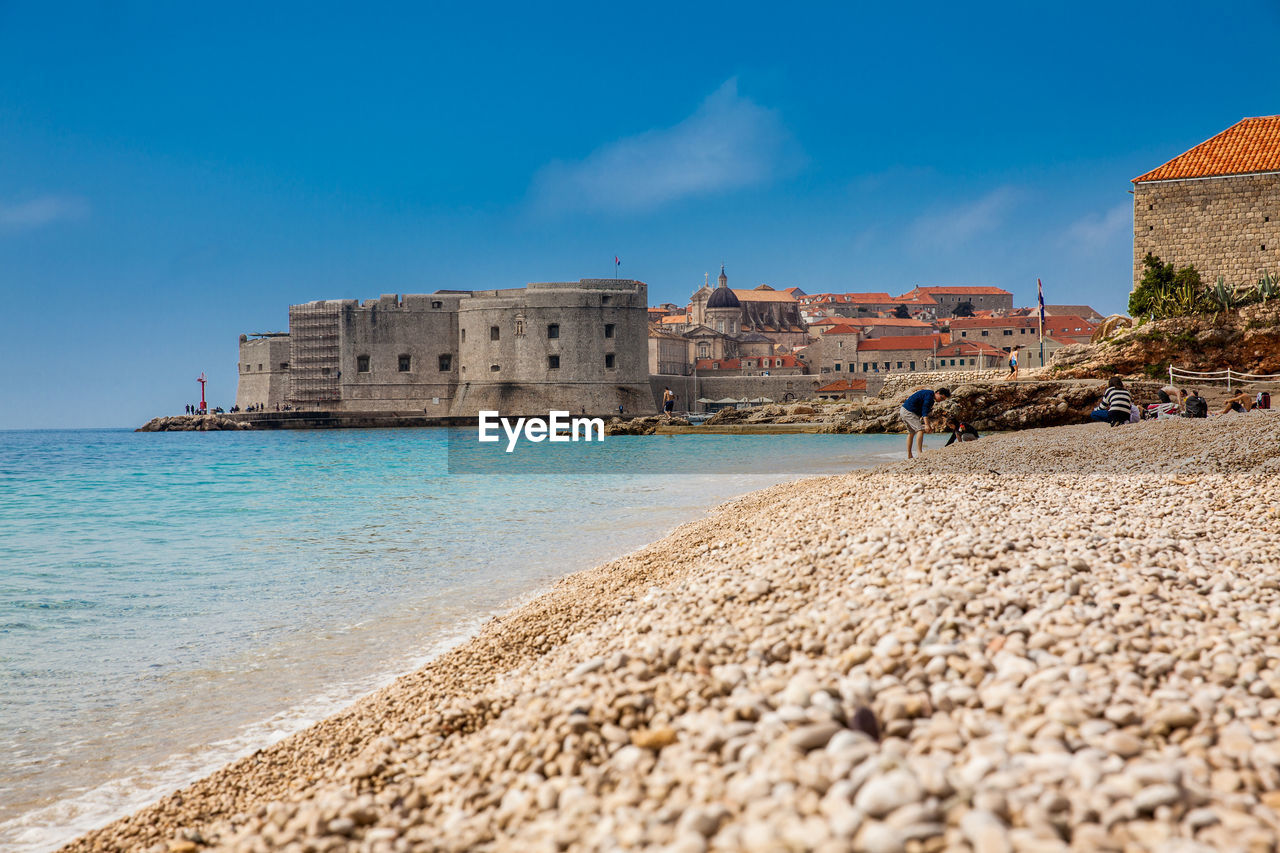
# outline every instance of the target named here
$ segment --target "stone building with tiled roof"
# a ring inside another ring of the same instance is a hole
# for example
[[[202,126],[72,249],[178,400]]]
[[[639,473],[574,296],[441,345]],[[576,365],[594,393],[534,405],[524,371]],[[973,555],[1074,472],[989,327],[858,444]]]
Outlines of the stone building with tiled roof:
[[[1143,257],[1149,252],[1179,267],[1194,265],[1206,283],[1212,284],[1221,275],[1229,285],[1251,284],[1265,272],[1280,272],[1280,115],[1244,119],[1171,160],[1133,180],[1134,208],[1133,285],[1141,278]]]
[[[713,288],[707,282],[692,295],[689,308],[690,322],[709,326],[727,334],[752,333],[762,334],[778,345],[790,348],[808,344],[808,335],[797,297],[788,291],[779,291],[764,283],[751,290],[728,288],[725,270],[722,265],[717,287]]]
[[[994,286],[923,286],[914,288],[898,299],[907,302],[908,306],[921,297],[927,297],[935,301],[938,307],[934,316],[940,318],[953,316],[956,308],[967,302],[974,310],[1010,311],[1013,307],[1013,296],[1011,292]]]

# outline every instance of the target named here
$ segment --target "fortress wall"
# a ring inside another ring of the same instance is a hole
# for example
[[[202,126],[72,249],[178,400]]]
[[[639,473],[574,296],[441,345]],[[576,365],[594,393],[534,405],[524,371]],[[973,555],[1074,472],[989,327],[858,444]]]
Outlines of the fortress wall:
[[[452,414],[459,416],[473,415],[481,409],[494,409],[505,415],[543,414],[552,409],[599,414],[616,413],[619,404],[627,411],[653,412],[648,385],[647,286],[631,280],[586,280],[562,283],[536,283],[520,289],[478,292],[460,303],[458,317],[461,384]]]
[[[457,295],[436,294],[409,297],[384,296],[379,299],[344,307],[339,320],[339,389],[342,411],[420,411],[429,415],[445,416],[448,412],[459,374],[456,311],[461,297]],[[407,357],[407,364],[401,364],[402,357]]]
[[[789,402],[813,397],[817,388],[834,380],[829,376],[805,375],[781,376],[711,376],[699,375],[695,381],[693,376],[654,375],[650,377],[650,385],[656,407],[660,408],[663,389],[668,386],[677,396],[675,407],[677,411],[704,411],[703,405],[689,405],[699,398],[719,399],[730,397],[737,399],[765,397],[777,402]]]
[[[242,339],[239,346],[238,381],[236,404],[243,409],[251,405],[262,405],[270,409],[285,402],[289,388],[290,340],[288,336]]]

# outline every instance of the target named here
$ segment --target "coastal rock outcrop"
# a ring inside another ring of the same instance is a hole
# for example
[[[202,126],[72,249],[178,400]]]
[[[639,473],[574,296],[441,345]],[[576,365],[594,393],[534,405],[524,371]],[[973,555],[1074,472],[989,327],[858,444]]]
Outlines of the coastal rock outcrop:
[[[609,420],[604,427],[606,436],[629,435],[652,435],[659,426],[690,426],[690,421],[663,413],[658,415],[646,416],[626,420],[616,417]]]
[[[134,431],[136,432],[195,431],[212,431],[245,430],[253,429],[252,424],[215,414],[189,415],[162,417],[156,417]]]
[[[1105,389],[1105,384],[1095,381],[1070,381],[1014,382],[986,381],[954,386],[952,399],[938,404],[937,415],[953,413],[982,431],[1004,431],[1084,423]],[[909,391],[852,401],[838,401],[799,406],[770,405],[746,409],[726,408],[707,420],[706,425],[814,423],[820,425],[818,432],[846,434],[895,433],[904,431],[898,412]],[[1153,381],[1132,381],[1127,384],[1139,406],[1154,402],[1161,383]]]
[[[1226,314],[1179,317],[1151,322],[1120,332],[1101,342],[1065,347],[1056,352],[1048,370],[1054,378],[1103,378],[1117,374],[1132,376],[1145,375],[1155,379],[1165,376],[1170,365],[1190,370],[1218,370],[1229,366],[1237,371],[1263,374],[1280,373],[1280,302],[1254,305]]]

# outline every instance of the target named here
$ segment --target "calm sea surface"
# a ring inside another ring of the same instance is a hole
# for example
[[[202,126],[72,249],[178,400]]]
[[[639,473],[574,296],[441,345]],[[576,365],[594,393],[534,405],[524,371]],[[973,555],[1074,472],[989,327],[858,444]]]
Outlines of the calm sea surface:
[[[589,474],[449,473],[447,445],[475,437],[447,430],[134,434],[126,431],[0,432],[0,756],[0,849],[46,850],[313,722],[463,639],[487,617],[570,573],[634,549],[733,495],[800,476],[835,472],[902,456],[900,436],[736,436],[618,437],[592,449],[603,462]],[[558,454],[578,453],[575,445],[557,445]]]

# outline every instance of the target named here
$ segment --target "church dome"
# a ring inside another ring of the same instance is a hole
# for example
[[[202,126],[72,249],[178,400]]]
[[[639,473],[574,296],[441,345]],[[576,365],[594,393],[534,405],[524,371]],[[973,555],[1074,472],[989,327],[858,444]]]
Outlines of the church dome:
[[[741,307],[739,300],[730,288],[726,287],[718,287],[713,291],[706,304],[706,309],[716,309],[720,308],[737,309]]]

